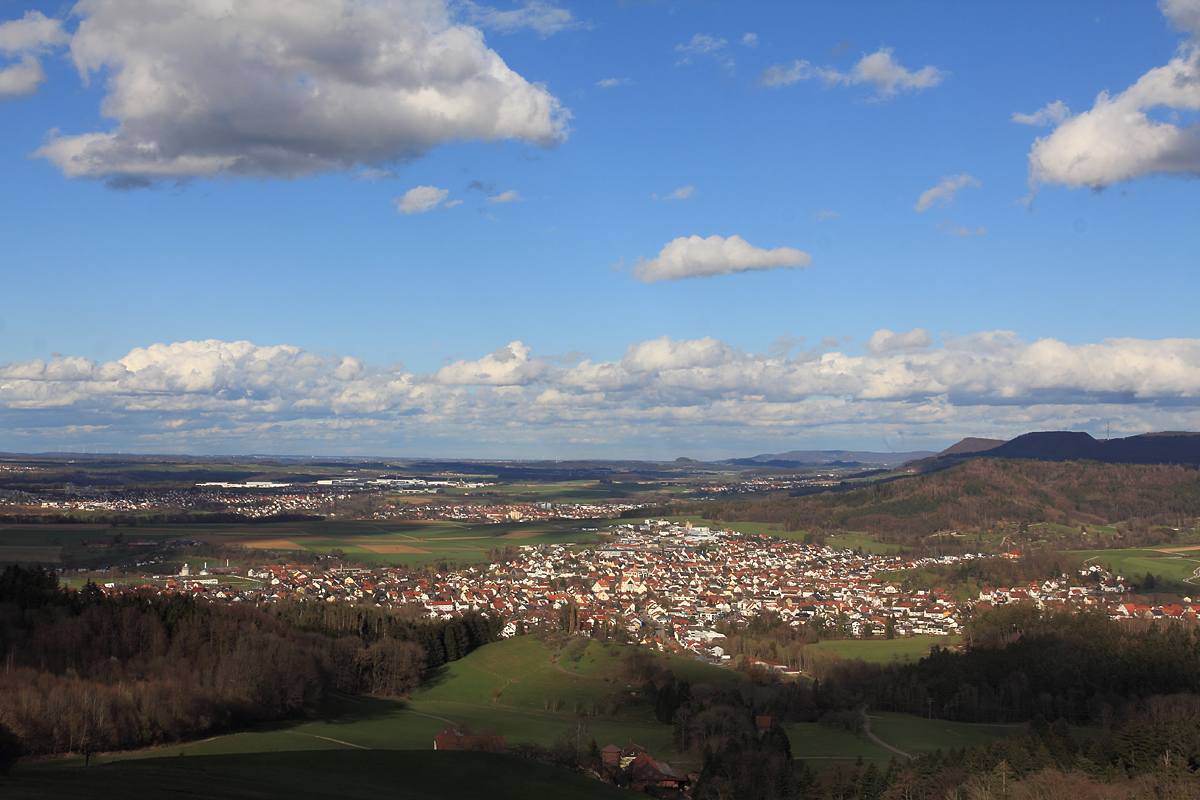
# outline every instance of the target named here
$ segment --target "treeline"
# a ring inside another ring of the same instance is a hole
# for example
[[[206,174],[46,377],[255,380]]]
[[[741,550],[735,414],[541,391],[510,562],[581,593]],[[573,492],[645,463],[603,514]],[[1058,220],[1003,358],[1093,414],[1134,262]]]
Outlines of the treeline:
[[[108,597],[91,584],[79,591],[60,588],[53,573],[13,566],[0,573],[0,726],[15,733],[26,753],[91,752],[147,746],[260,723],[314,714],[325,691],[398,695],[415,688],[427,663],[443,663],[451,652],[463,655],[490,629],[477,623],[431,625],[429,634],[442,637],[429,660],[420,624],[410,621],[395,630],[410,637],[393,637],[376,625],[328,633],[300,628],[285,609],[205,603],[183,595],[158,596],[131,593]],[[448,630],[458,649],[448,652],[445,643]]]
[[[1142,698],[1200,692],[1200,628],[1192,625],[1144,620],[1115,622],[1102,613],[1042,612],[1031,606],[1003,606],[975,616],[966,625],[962,650],[934,648],[928,656],[913,663],[870,664],[855,660],[840,660],[810,646],[816,633],[804,627],[797,629],[768,616],[751,625],[727,631],[726,651],[748,665],[750,659],[774,660],[799,669],[820,681],[816,699],[790,698],[787,718],[798,721],[867,704],[874,708],[965,722],[992,723],[1021,723],[1040,715],[1048,719],[1066,719],[1069,723],[1109,726],[1127,721]],[[778,679],[772,671],[749,668],[748,673],[762,684]]]
[[[918,713],[924,709],[941,718],[971,722],[1022,722],[1038,715],[1051,719],[1065,719],[1072,723],[1108,725],[1127,716],[1142,696],[1200,692],[1200,641],[1196,627],[1143,621],[1123,626],[1101,613],[1043,613],[1029,606],[1000,607],[972,620],[966,633],[967,648],[956,652],[935,649],[929,656],[886,677],[887,691],[877,696],[878,706]]]
[[[289,627],[334,638],[352,637],[370,646],[382,641],[391,640],[415,643],[424,650],[427,667],[432,668],[461,658],[480,646],[497,640],[504,624],[503,619],[497,615],[486,616],[478,611],[469,611],[448,620],[429,621],[399,614],[387,609],[336,603],[292,603],[271,606],[267,609],[271,615]]]
[[[775,524],[786,530],[866,530],[880,535],[880,540],[911,545],[920,539],[941,531],[990,528],[1000,519],[1028,524],[1046,522],[1069,525],[1127,522],[1123,546],[1139,546],[1169,539],[1172,527],[1182,527],[1200,516],[1200,473],[1191,467],[1174,465],[1126,465],[1089,462],[1048,462],[1000,459],[976,459],[947,470],[893,480],[858,489],[797,497],[775,497],[764,500],[737,499],[707,503],[692,510],[718,522],[748,521]],[[671,509],[673,514],[689,511],[682,506]],[[946,541],[947,553],[955,546]]]

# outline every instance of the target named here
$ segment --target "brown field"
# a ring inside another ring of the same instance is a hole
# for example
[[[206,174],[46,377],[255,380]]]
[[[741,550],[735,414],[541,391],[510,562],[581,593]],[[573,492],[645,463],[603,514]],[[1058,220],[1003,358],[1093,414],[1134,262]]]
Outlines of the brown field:
[[[1200,550],[1200,545],[1192,545],[1186,546],[1164,548],[1150,548],[1157,552],[1172,553]]]
[[[0,563],[11,562],[29,562],[56,563],[60,561],[61,547],[4,545],[0,547]]]
[[[286,539],[276,538],[274,539],[254,539],[240,540],[230,543],[240,546],[248,548],[274,550],[305,550],[309,548]]]
[[[529,530],[524,531],[513,531],[497,537],[495,538],[506,539],[523,539],[536,537],[545,531]]]
[[[429,551],[402,544],[362,544],[361,547],[372,552],[383,554],[395,554],[399,553],[420,554],[428,554]]]

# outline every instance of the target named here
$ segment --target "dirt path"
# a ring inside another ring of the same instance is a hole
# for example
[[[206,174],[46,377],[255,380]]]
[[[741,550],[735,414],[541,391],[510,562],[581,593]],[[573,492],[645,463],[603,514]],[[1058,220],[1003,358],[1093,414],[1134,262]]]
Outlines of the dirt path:
[[[328,737],[312,734],[304,733],[296,731],[285,731],[285,733],[289,733],[295,735],[306,736],[336,743],[360,749],[368,750],[373,749],[368,747]]]
[[[870,718],[867,712],[867,707],[864,705],[861,710],[863,718],[863,733],[870,739],[877,744],[899,755],[911,760],[915,757],[885,742],[872,732],[870,726]]]

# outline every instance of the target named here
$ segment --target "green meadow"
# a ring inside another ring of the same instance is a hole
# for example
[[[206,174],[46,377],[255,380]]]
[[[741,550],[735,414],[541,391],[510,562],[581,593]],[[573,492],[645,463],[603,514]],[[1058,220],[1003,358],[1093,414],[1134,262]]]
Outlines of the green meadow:
[[[810,649],[830,653],[842,659],[858,659],[873,663],[889,663],[897,661],[916,661],[928,654],[931,648],[935,646],[946,648],[956,646],[961,642],[961,636],[942,636],[921,635],[909,637],[899,637],[892,639],[863,639],[829,640],[810,645]]]
[[[1076,556],[1088,563],[1097,563],[1131,581],[1138,581],[1148,572],[1164,579],[1153,591],[1189,594],[1200,592],[1200,581],[1194,580],[1194,575],[1200,568],[1200,546],[1189,550],[1180,550],[1173,552],[1149,549],[1134,549],[1087,551],[1070,551]]]

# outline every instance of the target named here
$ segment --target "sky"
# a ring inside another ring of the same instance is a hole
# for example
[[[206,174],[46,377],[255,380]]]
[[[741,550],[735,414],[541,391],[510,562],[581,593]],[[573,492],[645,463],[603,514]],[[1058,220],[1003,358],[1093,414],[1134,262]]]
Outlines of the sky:
[[[1149,2],[557,2],[534,0],[83,0],[77,4],[0,0],[0,451],[422,456],[456,458],[722,458],[801,449],[938,450],[965,436],[1009,438],[1031,430],[1083,430],[1097,436],[1200,429],[1200,223],[1200,0]]]

